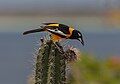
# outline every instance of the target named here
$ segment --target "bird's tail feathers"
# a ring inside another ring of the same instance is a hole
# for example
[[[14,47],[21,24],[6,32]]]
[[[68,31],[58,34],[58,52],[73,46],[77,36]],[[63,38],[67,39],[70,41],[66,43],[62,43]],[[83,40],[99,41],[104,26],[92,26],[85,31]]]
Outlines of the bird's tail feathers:
[[[31,30],[27,31],[26,31],[22,34],[24,35],[37,32],[41,32],[45,30],[41,28],[38,29]]]

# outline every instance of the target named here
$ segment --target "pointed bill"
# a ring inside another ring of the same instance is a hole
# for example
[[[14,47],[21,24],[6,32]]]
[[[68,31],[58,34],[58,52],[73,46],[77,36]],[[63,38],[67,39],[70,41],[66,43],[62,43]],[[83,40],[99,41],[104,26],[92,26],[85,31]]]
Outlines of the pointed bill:
[[[82,37],[77,39],[78,40],[79,40],[84,47],[84,42]]]

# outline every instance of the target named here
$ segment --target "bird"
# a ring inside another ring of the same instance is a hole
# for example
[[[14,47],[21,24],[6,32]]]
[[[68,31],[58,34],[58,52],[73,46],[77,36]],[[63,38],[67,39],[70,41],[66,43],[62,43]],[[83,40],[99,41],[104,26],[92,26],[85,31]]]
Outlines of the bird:
[[[26,31],[22,34],[24,35],[37,32],[42,32],[46,31],[51,33],[51,39],[53,42],[57,42],[61,40],[62,38],[69,39],[73,39],[71,40],[75,39],[81,42],[82,45],[84,46],[83,36],[81,32],[75,29],[74,28],[64,24],[58,23],[42,23],[43,25],[36,29]]]

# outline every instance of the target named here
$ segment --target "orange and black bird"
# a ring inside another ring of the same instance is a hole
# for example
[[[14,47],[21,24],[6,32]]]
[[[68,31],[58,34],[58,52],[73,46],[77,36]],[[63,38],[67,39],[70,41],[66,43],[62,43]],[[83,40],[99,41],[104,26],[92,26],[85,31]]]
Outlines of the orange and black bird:
[[[22,34],[25,35],[31,33],[40,32],[47,31],[51,33],[51,35],[52,41],[56,42],[63,38],[70,39],[75,39],[80,41],[83,46],[84,44],[83,37],[80,31],[76,30],[73,28],[63,24],[55,23],[43,23],[43,26],[39,26],[42,27],[37,29],[26,31]]]

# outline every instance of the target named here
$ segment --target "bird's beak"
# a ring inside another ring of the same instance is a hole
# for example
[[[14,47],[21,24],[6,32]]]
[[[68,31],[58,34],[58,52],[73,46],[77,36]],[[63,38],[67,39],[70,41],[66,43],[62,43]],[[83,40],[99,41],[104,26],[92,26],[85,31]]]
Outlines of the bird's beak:
[[[76,39],[80,41],[83,46],[84,46],[84,42],[82,37],[79,37],[81,38]]]

